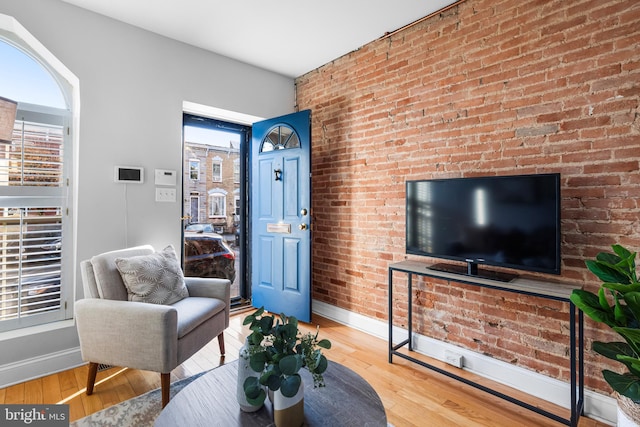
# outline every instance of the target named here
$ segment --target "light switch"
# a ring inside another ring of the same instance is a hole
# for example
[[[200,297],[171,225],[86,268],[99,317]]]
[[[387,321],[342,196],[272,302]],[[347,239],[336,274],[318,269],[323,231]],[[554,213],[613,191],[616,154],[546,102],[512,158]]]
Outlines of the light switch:
[[[155,197],[156,202],[176,202],[176,189],[174,188],[166,188],[156,187],[156,199]]]

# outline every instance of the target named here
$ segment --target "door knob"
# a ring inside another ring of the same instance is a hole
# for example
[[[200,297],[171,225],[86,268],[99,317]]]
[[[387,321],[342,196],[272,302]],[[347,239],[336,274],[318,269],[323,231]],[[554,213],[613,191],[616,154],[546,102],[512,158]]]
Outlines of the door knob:
[[[306,223],[302,223],[300,224],[299,224],[298,228],[303,231],[308,229],[308,225]]]
[[[307,209],[303,208],[304,209],[301,209],[300,213],[302,216],[306,216],[308,212]]]

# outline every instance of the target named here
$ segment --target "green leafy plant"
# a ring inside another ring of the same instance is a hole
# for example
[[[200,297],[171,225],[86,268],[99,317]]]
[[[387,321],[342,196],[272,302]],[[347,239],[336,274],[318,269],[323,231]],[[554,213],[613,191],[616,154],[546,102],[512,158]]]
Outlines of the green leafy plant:
[[[298,391],[301,384],[300,369],[305,367],[312,375],[315,387],[324,387],[323,373],[327,370],[328,362],[321,349],[331,349],[331,342],[326,339],[318,340],[319,326],[315,334],[311,333],[302,334],[298,328],[298,321],[295,317],[282,314],[277,318],[271,315],[266,315],[263,306],[244,319],[243,325],[249,325],[251,333],[248,338],[249,344],[249,362],[251,369],[259,374],[259,376],[249,376],[245,381],[243,386],[248,402],[254,405],[262,405],[266,397],[265,386],[274,391],[279,390],[286,397],[293,397]]]
[[[625,342],[603,342],[597,341],[593,343],[592,349],[601,355],[624,364],[627,368],[627,372],[621,374],[608,370],[603,370],[603,375],[608,384],[618,393],[631,399],[636,403],[640,403],[640,285],[636,271],[636,266],[635,262],[636,254],[619,245],[612,245],[613,253],[603,252],[598,254],[595,260],[586,261],[587,268],[594,274],[603,281],[597,294],[579,289],[573,290],[570,299],[575,305],[594,321],[605,324],[623,338]]]

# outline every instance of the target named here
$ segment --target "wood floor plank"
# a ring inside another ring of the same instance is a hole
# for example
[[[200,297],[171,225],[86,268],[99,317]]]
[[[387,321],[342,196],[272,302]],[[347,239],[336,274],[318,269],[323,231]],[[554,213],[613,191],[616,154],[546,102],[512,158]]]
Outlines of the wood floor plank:
[[[388,421],[396,427],[421,427],[426,425],[437,427],[511,427],[517,425],[532,427],[556,427],[559,423],[398,357],[394,357],[392,364],[388,363],[388,345],[386,341],[314,314],[311,324],[300,323],[301,330],[314,333],[320,324],[320,337],[332,340],[332,348],[325,352],[329,360],[347,366],[368,381],[377,392],[387,412]],[[35,380],[0,389],[0,403],[69,403],[71,421],[76,420],[97,411],[160,387],[160,374],[153,372],[116,367],[98,373],[93,396],[86,396],[86,379],[88,370],[86,365]],[[214,368],[237,359],[239,351],[250,331],[241,323],[249,311],[232,315],[229,327],[225,332],[226,356],[221,358],[217,339],[212,340],[208,345],[171,373],[171,382]],[[492,383],[490,385],[505,393],[513,393],[519,398],[550,411],[563,410],[550,403]],[[606,427],[603,423],[583,417],[580,422],[579,427]],[[429,359],[429,363],[445,369],[455,369],[441,362]],[[464,371],[456,372],[481,381],[486,381]]]
[[[38,379],[30,380],[24,384],[24,402],[43,402],[44,398],[43,397],[43,388],[42,379]]]
[[[76,380],[76,370],[72,369],[71,370],[63,371],[58,374],[59,378],[60,388],[62,392],[69,391],[76,392],[78,389],[79,384]],[[83,388],[86,383],[86,377],[83,384],[82,382]]]
[[[25,403],[25,383],[19,383],[21,384],[16,384],[12,386],[7,387],[5,391],[5,404],[20,404]]]
[[[48,404],[54,404],[62,400],[62,394],[60,388],[60,384],[58,375],[49,375],[42,378],[42,383],[43,403]]]

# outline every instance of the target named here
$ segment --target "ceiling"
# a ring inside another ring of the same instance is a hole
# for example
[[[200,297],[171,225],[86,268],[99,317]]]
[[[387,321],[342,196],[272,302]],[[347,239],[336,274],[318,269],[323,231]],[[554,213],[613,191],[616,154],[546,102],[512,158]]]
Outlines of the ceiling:
[[[329,0],[319,1],[297,0],[62,0],[69,3],[170,38],[290,77],[297,77],[317,68],[366,44],[455,2],[451,0]]]

